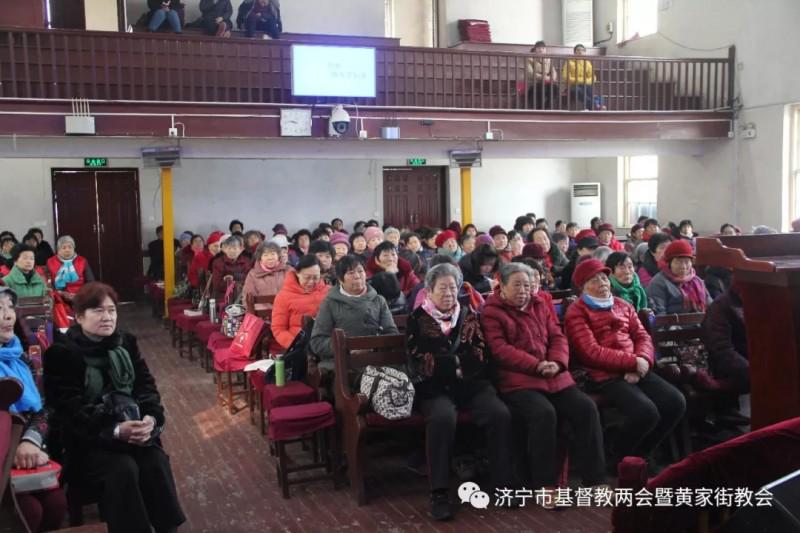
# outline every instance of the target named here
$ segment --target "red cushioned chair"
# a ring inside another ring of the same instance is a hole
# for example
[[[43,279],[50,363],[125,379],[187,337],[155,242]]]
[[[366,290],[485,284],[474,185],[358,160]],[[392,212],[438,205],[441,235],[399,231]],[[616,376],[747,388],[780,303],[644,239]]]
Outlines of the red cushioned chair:
[[[172,344],[173,349],[177,347],[178,337],[178,331],[176,321],[180,316],[183,316],[183,311],[186,309],[191,309],[193,306],[191,302],[184,299],[173,298],[168,301],[167,308],[168,315],[165,320],[168,320]]]
[[[261,383],[258,398],[259,402],[260,430],[263,436],[266,432],[266,421],[272,409],[276,408],[315,402],[319,400],[317,390],[300,381],[289,381],[285,385],[280,387],[274,384],[264,384],[264,372],[253,372],[251,376]]]
[[[276,445],[276,471],[283,498],[290,498],[289,488],[290,484],[321,479],[333,479],[335,489],[337,485],[335,477],[336,469],[335,461],[337,456],[335,431],[336,419],[332,406],[326,402],[313,402],[270,409],[270,422],[268,432],[269,439]],[[313,444],[312,449],[313,461],[309,464],[290,464],[286,446],[289,442],[295,442],[309,437]],[[325,467],[326,474],[310,477],[305,477],[301,480],[289,480],[290,473]]]
[[[692,454],[666,469],[653,479],[647,480],[645,462],[638,458],[627,457],[619,465],[619,486],[633,489],[634,494],[643,487],[653,494],[657,487],[684,488],[694,489],[701,488],[747,488],[755,492],[765,485],[800,468],[800,417],[775,424]],[[612,516],[612,523],[616,533],[685,531],[697,524],[702,525],[697,530],[708,529],[710,515],[706,508],[691,506],[663,507],[634,507],[615,507]]]
[[[219,323],[209,321],[208,319],[199,323],[195,326],[194,335],[197,340],[200,353],[200,357],[201,367],[210,372],[211,370],[209,363],[210,357],[212,352],[209,352],[207,347],[209,339],[214,332],[219,332],[221,327]]]
[[[181,313],[175,320],[178,333],[178,352],[180,357],[183,357],[185,350],[190,360],[194,360],[193,353],[193,346],[195,342],[194,335],[195,327],[201,322],[208,320],[208,316],[203,314],[194,316],[189,316]]]

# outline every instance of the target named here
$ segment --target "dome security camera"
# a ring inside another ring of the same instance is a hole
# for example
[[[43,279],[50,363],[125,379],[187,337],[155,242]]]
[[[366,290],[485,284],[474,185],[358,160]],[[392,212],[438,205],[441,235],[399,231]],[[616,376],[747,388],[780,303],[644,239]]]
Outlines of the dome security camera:
[[[329,137],[339,137],[345,134],[349,130],[350,124],[350,116],[341,104],[332,107],[329,123]]]

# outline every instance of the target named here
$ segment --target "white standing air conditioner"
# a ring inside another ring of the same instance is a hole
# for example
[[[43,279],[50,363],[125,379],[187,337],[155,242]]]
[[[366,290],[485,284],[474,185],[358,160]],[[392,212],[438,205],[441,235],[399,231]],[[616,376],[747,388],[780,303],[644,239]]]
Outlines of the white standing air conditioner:
[[[571,185],[571,221],[576,222],[580,228],[586,228],[590,227],[590,222],[592,218],[601,216],[601,188],[600,183],[576,183]]]

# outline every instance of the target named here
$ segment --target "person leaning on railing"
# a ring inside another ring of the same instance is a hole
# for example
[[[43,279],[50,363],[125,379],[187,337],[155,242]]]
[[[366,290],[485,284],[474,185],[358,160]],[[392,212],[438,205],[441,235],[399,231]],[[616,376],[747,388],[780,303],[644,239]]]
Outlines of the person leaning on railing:
[[[589,60],[572,58],[568,60],[562,69],[562,80],[567,83],[562,85],[562,91],[568,91],[575,101],[584,105],[585,109],[589,110],[593,109],[594,104],[593,87],[595,80],[592,64]],[[573,50],[576,56],[582,56],[586,54],[586,48],[581,44],[576,44]]]
[[[530,85],[527,93],[529,105],[534,108],[539,109],[548,109],[552,108],[552,96],[558,93],[557,83],[558,79],[557,72],[549,57],[532,57],[527,60],[526,70]],[[540,40],[536,42],[531,52],[538,56],[546,55],[547,51],[545,42]],[[526,234],[531,230],[527,230]]]

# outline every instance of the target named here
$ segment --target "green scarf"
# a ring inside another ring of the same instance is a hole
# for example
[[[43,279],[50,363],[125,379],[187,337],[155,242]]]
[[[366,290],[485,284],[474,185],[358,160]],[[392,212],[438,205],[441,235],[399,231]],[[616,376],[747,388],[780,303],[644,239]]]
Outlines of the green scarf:
[[[633,282],[627,287],[623,286],[614,276],[608,276],[611,283],[612,293],[616,296],[624,300],[633,305],[637,312],[640,310],[649,306],[647,294],[640,282],[638,275],[634,273]]]
[[[102,394],[104,381],[103,376],[104,372],[108,373],[115,391],[130,395],[132,391],[135,375],[130,356],[127,350],[121,345],[108,351],[107,357],[98,357],[84,356],[84,360],[87,366],[85,377],[86,395],[90,400],[95,400]]]

